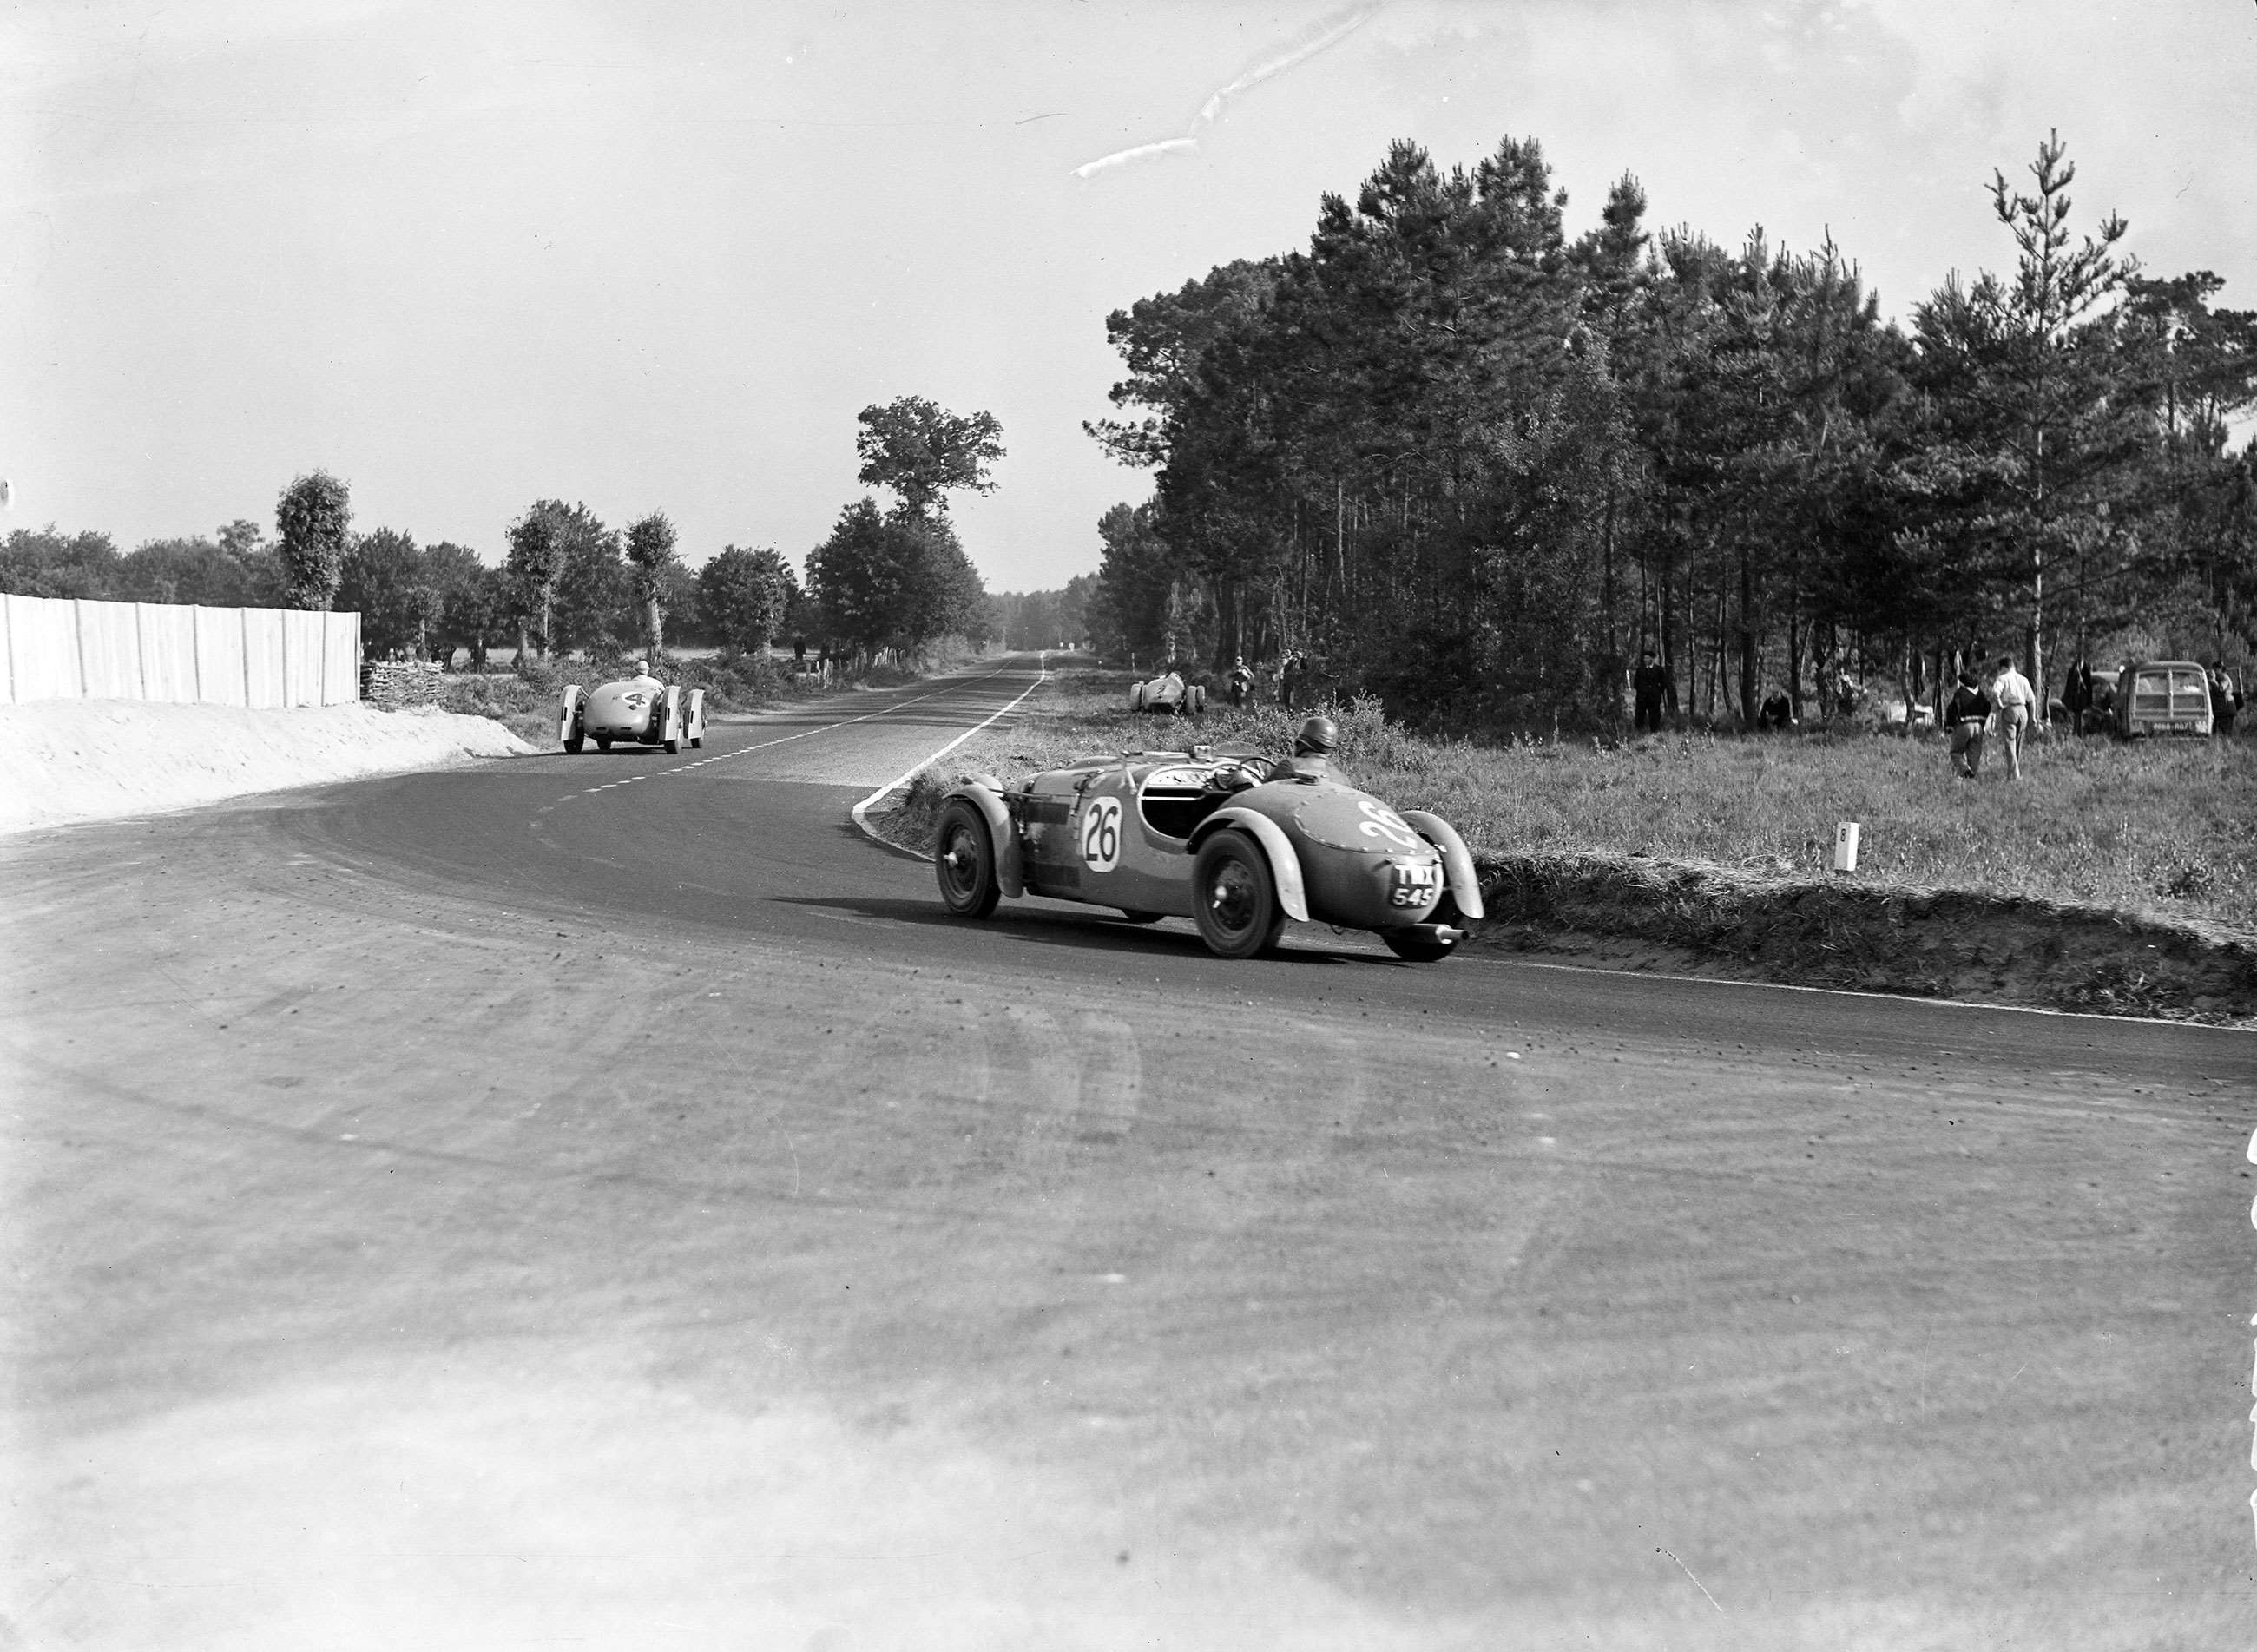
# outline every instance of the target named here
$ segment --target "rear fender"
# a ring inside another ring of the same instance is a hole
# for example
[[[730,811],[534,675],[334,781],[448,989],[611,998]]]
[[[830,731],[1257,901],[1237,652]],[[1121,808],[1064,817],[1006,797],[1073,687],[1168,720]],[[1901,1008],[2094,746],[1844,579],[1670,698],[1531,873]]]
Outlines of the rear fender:
[[[1227,807],[1217,811],[1200,824],[1188,845],[1193,854],[1216,832],[1231,826],[1242,830],[1261,846],[1269,862],[1281,906],[1288,917],[1299,921],[1309,921],[1303,876],[1298,857],[1284,830],[1268,817],[1245,807]]]
[[[974,779],[951,789],[943,801],[961,798],[975,805],[987,823],[995,858],[998,885],[1004,896],[1017,899],[1024,891],[1022,858],[1017,833],[998,790]]]
[[[1469,853],[1455,829],[1436,814],[1422,811],[1402,811],[1402,819],[1426,837],[1441,854],[1445,866],[1449,891],[1461,916],[1470,920],[1481,919],[1486,915],[1475,872]]]
[[[682,724],[681,689],[669,685],[664,691],[659,735],[661,740],[680,737]]]

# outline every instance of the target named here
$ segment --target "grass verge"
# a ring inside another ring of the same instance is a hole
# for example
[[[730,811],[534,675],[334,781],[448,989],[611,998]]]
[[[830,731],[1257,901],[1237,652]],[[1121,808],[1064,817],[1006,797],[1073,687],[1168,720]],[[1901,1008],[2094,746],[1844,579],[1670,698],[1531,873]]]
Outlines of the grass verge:
[[[2244,739],[2162,744],[2062,738],[2032,745],[2019,783],[1993,770],[1972,783],[1952,778],[1940,741],[1847,734],[1756,737],[1659,735],[1610,748],[1588,741],[1495,746],[1410,735],[1365,700],[1341,713],[1342,771],[1396,805],[1430,808],[1454,822],[1474,851],[1491,910],[1478,939],[1493,947],[1569,952],[1651,968],[1699,968],[1793,983],[2013,1002],[2113,1013],[2223,1021],[2257,1016],[2257,862],[2246,818],[2257,794],[2257,746]],[[1213,706],[1192,727],[1128,713],[1125,674],[1068,670],[1038,691],[1011,727],[980,734],[916,777],[894,811],[873,820],[892,840],[928,852],[939,798],[958,776],[986,771],[1008,783],[1079,756],[1121,749],[1243,741],[1271,753],[1286,748],[1298,720],[1277,708]],[[1835,824],[1846,819],[1862,825],[1861,871],[1847,878],[1829,872]]]

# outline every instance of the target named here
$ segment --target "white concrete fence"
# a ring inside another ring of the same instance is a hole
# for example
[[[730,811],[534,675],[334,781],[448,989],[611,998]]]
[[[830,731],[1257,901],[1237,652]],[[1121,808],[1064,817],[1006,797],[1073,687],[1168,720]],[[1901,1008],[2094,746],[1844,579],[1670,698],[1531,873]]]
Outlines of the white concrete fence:
[[[271,709],[353,702],[360,698],[360,617],[359,613],[40,599],[11,594],[0,597],[0,684],[6,704],[64,698],[136,699]]]

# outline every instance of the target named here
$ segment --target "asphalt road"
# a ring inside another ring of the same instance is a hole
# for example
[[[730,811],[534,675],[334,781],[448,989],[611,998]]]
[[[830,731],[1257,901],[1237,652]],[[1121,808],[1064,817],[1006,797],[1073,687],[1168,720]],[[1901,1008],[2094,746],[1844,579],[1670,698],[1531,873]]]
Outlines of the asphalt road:
[[[713,727],[704,750],[528,758],[8,840],[0,964],[9,1470],[0,1648],[2198,1648],[2247,1646],[2257,1614],[2249,1384],[2257,1067],[2246,1034],[1563,968],[1496,956],[1405,966],[1363,939],[1295,925],[1281,958],[1223,964],[1179,921],[1143,930],[1068,905],[1008,903],[984,925],[947,919],[925,869],[863,841],[846,807],[1024,689],[1018,669]]]

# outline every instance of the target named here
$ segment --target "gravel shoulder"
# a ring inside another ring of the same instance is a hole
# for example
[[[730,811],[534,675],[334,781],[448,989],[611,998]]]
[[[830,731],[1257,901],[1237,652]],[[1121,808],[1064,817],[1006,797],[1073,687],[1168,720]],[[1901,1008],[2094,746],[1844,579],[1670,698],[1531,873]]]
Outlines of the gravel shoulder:
[[[387,713],[360,705],[276,711],[131,701],[49,701],[0,707],[0,731],[15,783],[0,793],[0,834],[177,810],[252,794],[525,754],[533,748],[492,719],[421,709]]]

